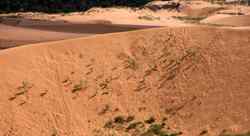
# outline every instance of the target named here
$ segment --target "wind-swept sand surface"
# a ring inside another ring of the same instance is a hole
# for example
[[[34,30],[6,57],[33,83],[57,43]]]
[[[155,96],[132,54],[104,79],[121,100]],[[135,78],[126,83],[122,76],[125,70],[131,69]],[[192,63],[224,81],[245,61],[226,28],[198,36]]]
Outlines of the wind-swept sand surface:
[[[249,26],[249,20],[250,8],[245,6],[238,6],[236,7],[228,5],[220,5],[202,1],[193,1],[189,2],[182,2],[180,13],[175,9],[165,9],[154,11],[150,10],[147,8],[126,8],[122,7],[106,8],[93,8],[85,12],[79,12],[67,14],[56,14],[34,13],[30,12],[26,13],[18,13],[0,14],[0,48],[2,49],[26,44],[50,41],[55,41],[99,34],[128,31],[163,26],[173,27],[194,26],[200,25],[199,23],[210,25],[242,27]],[[234,17],[228,13],[234,13],[236,8],[242,14],[247,15],[245,16]],[[225,16],[229,16],[231,18],[224,18]],[[193,19],[191,21],[187,19]],[[202,19],[200,23],[200,19]]]
[[[7,16],[1,19],[0,30],[0,49],[3,49],[23,45],[27,44],[44,42],[51,41],[55,41],[80,37],[84,37],[97,34],[111,33],[118,32],[129,31],[148,28],[158,27],[160,26],[140,25],[134,25],[116,24],[112,24],[112,22],[108,22],[104,20],[94,20],[86,21],[81,23],[77,23],[72,21],[71,22],[60,20],[45,20],[28,18],[24,18],[16,16],[11,18]],[[44,15],[44,17],[49,17],[49,15]],[[30,14],[23,14],[27,16]]]
[[[213,16],[210,18],[208,18],[202,21],[203,23],[214,24],[218,25],[233,26],[239,27],[246,26],[250,26],[250,15],[233,15],[235,16],[231,15],[216,15],[218,16]]]
[[[163,28],[94,36],[91,37],[37,44],[4,50],[0,51],[0,88],[1,92],[0,99],[0,135],[34,136],[48,136],[52,135],[69,136],[104,136],[111,133],[119,135],[128,133],[132,135],[142,133],[150,125],[143,122],[151,117],[157,122],[165,122],[164,129],[168,131],[182,132],[184,136],[195,136],[205,132],[209,135],[215,136],[225,130],[232,132],[244,132],[249,130],[250,126],[249,88],[250,76],[250,31],[200,27],[190,27],[188,28]],[[139,121],[144,125],[129,125]],[[130,115],[127,121],[122,119]],[[115,118],[114,122],[110,121]]]
[[[0,49],[8,48],[17,46],[18,45],[23,45],[33,43],[49,41],[67,39],[74,38],[82,36],[87,36],[91,34],[69,33],[62,32],[48,31],[40,30],[27,28],[12,26],[1,24],[0,25]]]

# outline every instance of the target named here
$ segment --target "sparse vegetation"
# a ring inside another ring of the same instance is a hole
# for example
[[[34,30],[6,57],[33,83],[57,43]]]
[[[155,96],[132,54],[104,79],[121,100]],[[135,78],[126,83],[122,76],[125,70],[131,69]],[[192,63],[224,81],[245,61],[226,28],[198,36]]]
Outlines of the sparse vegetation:
[[[201,25],[205,25],[217,27],[225,27],[226,26],[230,27],[234,27],[236,26],[222,24],[208,23],[200,23]]]
[[[126,62],[126,66],[124,67],[129,68],[135,70],[137,69],[137,65],[135,60],[130,57],[124,62]]]
[[[135,59],[128,55],[124,53],[122,53],[118,55],[118,58],[122,60],[123,62],[124,68],[126,69],[130,68],[128,69],[136,70],[138,68],[138,64],[137,64]]]
[[[126,122],[126,121],[123,116],[118,116],[114,118],[114,123],[122,124]]]
[[[138,126],[144,124],[142,122],[138,121],[139,122],[134,122],[128,125],[129,126],[125,129],[128,131],[134,129],[136,129]]]
[[[16,89],[25,93],[26,92],[31,88],[32,88],[32,86],[29,82],[25,81],[23,81],[21,86]],[[20,92],[18,93],[16,94],[19,95],[24,94]]]
[[[26,94],[33,86],[33,85],[26,81],[23,81],[21,86],[17,87],[17,91],[19,91],[15,93],[14,96],[10,97],[9,100],[12,101],[14,100],[19,96]]]
[[[52,132],[51,136],[58,136],[57,130],[54,128]]]
[[[12,96],[14,97],[11,97],[7,100],[12,101],[16,99],[16,96]]]
[[[62,83],[66,83],[70,80],[68,79],[66,79],[62,81]]]
[[[48,92],[48,90],[44,90],[44,92],[40,93],[41,98],[42,97],[45,96]]]
[[[110,81],[106,79],[104,81],[99,84],[99,87],[102,89],[107,89],[108,87],[108,85]]]
[[[86,5],[91,7],[94,6],[108,7],[113,6],[125,6],[136,7],[144,5],[151,1],[152,0],[87,0]]]
[[[148,130],[144,133],[143,132],[142,136],[145,136],[149,134],[161,135],[164,136],[161,134],[165,133],[162,131],[162,129],[164,126],[160,124],[153,124],[149,126]]]
[[[113,118],[115,119],[108,120],[105,124],[104,127],[106,130],[104,130],[101,132],[104,136],[106,133],[106,131],[112,130],[118,134],[130,135],[139,136],[177,136],[181,134],[182,133],[173,133],[166,131],[165,127],[165,123],[156,123],[154,117],[149,118],[146,122],[150,121],[149,122],[151,123],[144,123],[133,118],[135,117],[131,116],[128,116],[127,119],[123,116],[117,116]],[[100,132],[99,130],[98,132]]]
[[[135,89],[136,92],[139,92],[147,88],[145,81],[145,79],[144,79],[140,81],[139,82],[136,88]]]
[[[86,81],[80,80],[80,83],[73,86],[72,93],[73,93],[83,90],[85,87],[86,89]]]
[[[0,3],[0,11],[3,12],[23,11],[39,11],[52,13],[55,12],[63,12],[67,13],[69,12],[86,10],[92,7],[97,6],[105,7],[116,6],[123,6],[138,7],[144,5],[152,0],[1,0]]]
[[[173,18],[183,21],[187,22],[188,23],[198,23],[202,20],[206,18],[206,16],[195,17],[189,16],[173,16]]]
[[[160,17],[156,17],[151,15],[147,15],[143,16],[139,16],[138,19],[146,20],[151,21],[156,20],[160,20]]]
[[[108,128],[109,129],[113,128],[113,122],[114,121],[110,120],[105,123],[104,128]]]
[[[151,117],[143,122],[146,122],[144,123],[151,124],[155,122],[155,118],[154,117]]]
[[[202,136],[208,133],[208,131],[207,130],[203,130],[199,135],[200,136]]]
[[[134,120],[136,118],[133,116],[128,116],[126,120],[126,122],[130,122]]]

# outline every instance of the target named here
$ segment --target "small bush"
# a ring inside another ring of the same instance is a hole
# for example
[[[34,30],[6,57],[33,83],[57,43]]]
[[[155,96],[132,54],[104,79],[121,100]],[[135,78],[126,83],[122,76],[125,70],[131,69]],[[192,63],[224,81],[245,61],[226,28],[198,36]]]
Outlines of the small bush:
[[[129,57],[129,59],[128,57],[126,61],[125,59],[125,68],[129,68],[130,69],[135,70],[139,67],[138,66],[136,62],[133,58]]]
[[[202,17],[198,17],[186,16],[174,16],[173,18],[183,21],[191,23],[198,23],[202,20],[206,18],[207,17],[200,16]]]
[[[151,1],[152,0],[87,0],[86,5],[91,6],[89,7],[96,6],[106,7],[113,6],[128,6],[135,7],[144,5]]]
[[[104,128],[106,128],[110,129],[114,127],[113,122],[114,121],[110,120],[106,122],[104,126]]]
[[[121,124],[122,124],[126,122],[123,116],[118,116],[114,118],[114,123]]]
[[[86,87],[86,83],[82,80],[80,80],[80,83],[73,86],[72,93],[74,93],[80,91]]]
[[[113,6],[127,6],[136,7],[141,6],[149,2],[151,0],[0,0],[0,8],[1,12],[7,12],[26,11],[31,11],[50,12],[48,13],[55,12],[70,12],[77,11],[86,10],[94,6],[108,7]]]
[[[156,17],[149,15],[145,15],[147,16],[139,16],[138,19],[151,21],[156,20],[160,20],[160,17]]]
[[[151,132],[157,135],[163,132],[160,131],[162,131],[163,125],[158,124],[154,124],[150,126],[148,130],[148,132]]]
[[[165,124],[153,124],[149,126],[148,130],[141,135],[142,136],[156,136],[154,135],[159,136],[177,136],[182,134],[180,133],[170,133],[166,131],[163,130]]]
[[[141,122],[135,122],[130,124],[129,124],[127,128],[125,129],[128,131],[134,129],[136,129],[139,125],[143,125],[143,123]]]
[[[136,118],[133,116],[128,116],[126,120],[126,122],[130,122],[134,120]]]
[[[152,117],[148,118],[150,119],[145,120],[145,123],[150,124],[154,123],[155,121],[156,120]]]

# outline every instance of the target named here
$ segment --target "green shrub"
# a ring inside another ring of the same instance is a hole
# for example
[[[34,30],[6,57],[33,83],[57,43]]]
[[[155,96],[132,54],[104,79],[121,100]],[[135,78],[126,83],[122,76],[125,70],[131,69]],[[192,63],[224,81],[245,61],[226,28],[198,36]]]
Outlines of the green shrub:
[[[126,121],[125,120],[123,116],[118,116],[114,118],[114,123],[121,124],[122,124]]]
[[[141,6],[149,2],[151,0],[0,0],[0,12],[7,12],[26,11],[31,11],[50,12],[68,12],[86,10],[94,6],[108,7],[111,6],[129,6],[134,7]]]
[[[150,1],[152,0],[87,0],[86,5],[91,6],[99,6],[103,7],[116,6],[128,6],[135,7],[144,5]]]
[[[144,121],[145,123],[150,124],[154,123],[155,121],[154,117],[150,117],[150,118]]]
[[[141,122],[134,122],[130,124],[129,124],[127,128],[125,129],[128,131],[134,129],[135,129],[139,126],[142,126],[144,124]]]

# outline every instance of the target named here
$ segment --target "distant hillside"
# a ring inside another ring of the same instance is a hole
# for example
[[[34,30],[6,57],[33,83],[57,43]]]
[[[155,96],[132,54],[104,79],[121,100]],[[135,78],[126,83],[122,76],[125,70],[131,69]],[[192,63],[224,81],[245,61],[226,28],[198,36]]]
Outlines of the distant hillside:
[[[115,6],[133,6],[131,7],[141,6],[147,3],[152,0],[1,0],[0,3],[0,12],[5,12],[24,11],[33,11],[52,12],[68,12],[80,10],[86,10],[94,6],[100,6],[104,7]]]

